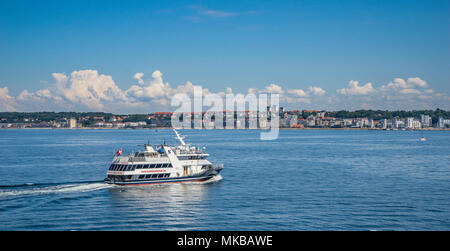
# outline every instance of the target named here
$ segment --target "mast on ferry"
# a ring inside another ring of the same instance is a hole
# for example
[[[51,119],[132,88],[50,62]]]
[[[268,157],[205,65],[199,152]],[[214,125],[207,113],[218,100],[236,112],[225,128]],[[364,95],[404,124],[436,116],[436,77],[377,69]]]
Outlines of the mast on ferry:
[[[175,133],[178,140],[180,141],[181,145],[186,146],[186,144],[183,139],[185,138],[185,136],[181,136],[177,131],[178,130],[174,129],[173,130]]]

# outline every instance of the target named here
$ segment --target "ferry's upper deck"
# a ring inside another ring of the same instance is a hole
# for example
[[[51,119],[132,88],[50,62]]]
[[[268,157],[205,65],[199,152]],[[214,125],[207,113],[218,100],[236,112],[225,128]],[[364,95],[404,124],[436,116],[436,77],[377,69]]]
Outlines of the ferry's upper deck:
[[[158,146],[156,149],[150,144],[144,144],[144,150],[135,152],[134,154],[130,154],[126,156],[115,156],[112,162],[114,163],[135,162],[165,162],[169,161],[167,154],[166,149],[173,152],[179,160],[188,160],[205,159],[210,156],[205,151],[205,147],[201,148],[189,145],[184,142],[184,137],[180,136],[176,130],[174,130],[176,134],[177,138],[181,143],[181,145],[171,146],[166,145],[166,144]]]
[[[149,152],[148,151],[136,152],[134,155],[130,154],[126,156],[115,156],[112,162],[114,163],[131,162],[156,162],[160,161],[164,162],[169,161],[169,159],[163,148],[159,148],[163,151],[159,151]],[[175,147],[170,147],[170,150],[172,150],[179,160],[183,160],[187,159],[191,160],[196,159],[205,159],[210,156],[204,150],[200,151],[196,149],[189,150],[179,149]]]

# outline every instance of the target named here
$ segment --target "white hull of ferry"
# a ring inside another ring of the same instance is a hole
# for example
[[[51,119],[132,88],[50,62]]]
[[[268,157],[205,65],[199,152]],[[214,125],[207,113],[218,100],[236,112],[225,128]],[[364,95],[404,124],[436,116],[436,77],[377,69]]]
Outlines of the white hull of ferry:
[[[217,175],[207,176],[190,177],[172,178],[166,178],[149,180],[137,181],[117,181],[106,179],[105,178],[106,183],[111,184],[113,184],[121,186],[135,186],[150,185],[169,184],[178,183],[199,182],[207,182],[213,179],[217,176],[221,176],[218,173]]]

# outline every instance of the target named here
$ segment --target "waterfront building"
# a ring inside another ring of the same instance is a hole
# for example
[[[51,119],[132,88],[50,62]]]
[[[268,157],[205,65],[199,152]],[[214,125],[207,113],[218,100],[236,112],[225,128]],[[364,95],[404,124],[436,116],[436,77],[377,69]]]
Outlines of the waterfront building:
[[[314,118],[312,117],[308,117],[307,120],[307,126],[309,127],[313,127],[317,124],[314,122],[316,122]]]
[[[398,128],[399,126],[399,118],[398,120],[395,116],[393,119],[392,117],[392,128]]]
[[[69,121],[69,128],[77,128],[77,120],[75,118],[71,118]]]
[[[363,128],[364,127],[370,127],[370,122],[368,118],[360,118],[358,119],[359,125],[359,127]]]
[[[382,128],[385,129],[386,129],[388,124],[387,119],[382,119],[381,122]]]
[[[409,117],[406,119],[407,123],[406,122],[407,126],[405,127],[412,129],[413,127],[413,123],[414,119],[415,118]]]
[[[421,121],[420,121],[416,119],[413,121],[413,127],[414,129],[418,129],[422,128],[422,124]]]
[[[411,129],[417,129],[422,128],[422,124],[419,120],[412,117],[408,117],[406,120],[406,128]]]
[[[298,119],[297,115],[288,115],[288,117],[286,119],[286,127],[292,127],[292,125],[297,124]]]
[[[401,119],[398,119],[397,122],[397,127],[398,129],[405,128],[406,126],[405,120]]]
[[[343,119],[343,126],[345,127],[352,126],[353,122],[353,119]]]
[[[427,128],[432,126],[432,120],[430,116],[428,115],[423,115],[422,113],[421,118],[422,127]]]
[[[125,123],[121,122],[111,122],[112,126],[115,128],[125,128]]]
[[[448,124],[450,127],[450,119],[443,119],[441,116],[438,121],[437,127],[440,128],[445,128]]]

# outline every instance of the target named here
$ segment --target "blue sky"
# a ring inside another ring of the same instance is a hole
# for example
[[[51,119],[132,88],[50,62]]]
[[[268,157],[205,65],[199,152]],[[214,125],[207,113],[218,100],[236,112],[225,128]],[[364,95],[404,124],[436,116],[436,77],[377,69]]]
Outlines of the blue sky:
[[[31,110],[19,102],[24,90],[35,97],[40,90],[50,90],[49,95],[56,95],[54,73],[63,73],[68,77],[73,71],[95,70],[100,75],[110,76],[116,86],[124,92],[137,83],[133,76],[142,72],[149,82],[154,81],[150,76],[157,70],[162,73],[164,83],[169,83],[172,88],[191,82],[202,86],[212,92],[222,92],[229,86],[234,92],[247,93],[249,88],[263,89],[272,84],[282,87],[285,94],[290,90],[306,90],[310,87],[319,87],[325,91],[327,98],[341,99],[323,106],[324,98],[313,101],[311,93],[298,98],[310,98],[308,102],[288,102],[291,107],[320,107],[331,109],[384,108],[376,106],[376,100],[361,103],[361,96],[354,96],[351,103],[342,103],[342,93],[358,93],[339,91],[344,88],[350,88],[350,81],[358,81],[360,86],[370,83],[375,92],[362,93],[366,100],[368,93],[379,93],[381,87],[397,83],[395,79],[419,78],[427,83],[427,88],[440,96],[441,100],[431,97],[420,106],[411,108],[449,108],[450,78],[450,2],[445,0],[421,1],[136,1],[39,1],[1,0],[0,8],[0,88],[5,88],[0,99],[0,111],[9,105],[16,110]],[[63,109],[73,108],[77,110],[92,109],[79,107],[70,100],[72,106]],[[393,103],[385,108],[410,108]],[[60,97],[67,101],[68,97],[59,93]]]

